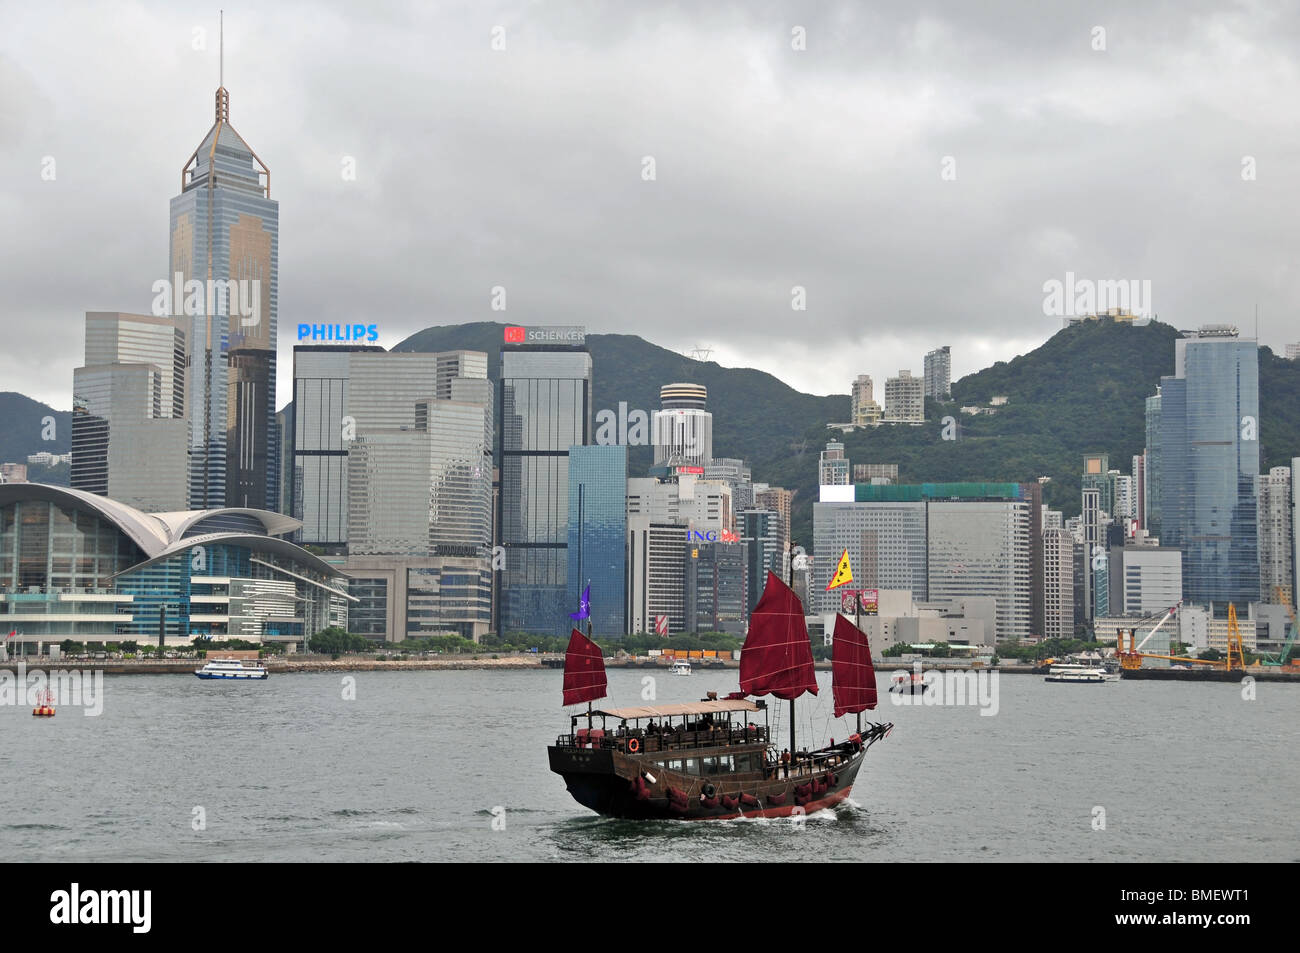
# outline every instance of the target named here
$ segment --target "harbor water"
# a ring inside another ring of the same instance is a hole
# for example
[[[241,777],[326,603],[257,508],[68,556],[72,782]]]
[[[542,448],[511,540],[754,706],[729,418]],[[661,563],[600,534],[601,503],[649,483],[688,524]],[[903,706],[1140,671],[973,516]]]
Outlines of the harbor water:
[[[880,706],[870,717],[897,727],[870,750],[849,804],[802,820],[634,823],[599,818],[573,801],[547,765],[546,746],[568,728],[559,670],[378,672],[274,675],[265,682],[204,682],[188,675],[106,675],[101,715],[89,717],[65,703],[54,718],[36,718],[20,703],[0,706],[0,850],[7,861],[685,861],[703,858],[738,861],[1300,861],[1293,803],[1300,767],[1294,756],[1300,685],[1123,681],[1101,685],[1046,684],[1041,677],[1004,675],[992,686],[997,704],[932,705],[888,695],[889,673],[879,673]],[[614,668],[609,673],[610,707],[691,701],[736,689],[735,671],[698,670],[689,677]],[[797,703],[800,744],[847,738],[853,719],[831,719],[829,673],[819,673],[821,696]],[[786,738],[785,703],[772,706],[772,725]]]

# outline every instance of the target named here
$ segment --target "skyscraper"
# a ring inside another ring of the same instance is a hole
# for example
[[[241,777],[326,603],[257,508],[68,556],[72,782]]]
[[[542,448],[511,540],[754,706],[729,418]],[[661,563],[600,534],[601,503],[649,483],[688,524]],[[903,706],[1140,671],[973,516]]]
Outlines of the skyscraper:
[[[86,321],[85,363],[73,375],[74,404],[71,426],[72,459],[70,485],[148,511],[172,511],[188,509],[186,458],[187,428],[184,411],[185,379],[185,332],[178,322],[169,318],[111,312],[87,312]]]
[[[848,551],[855,587],[908,590],[917,601],[957,603],[974,598],[992,597],[994,601],[994,630],[998,639],[1023,638],[1030,634],[1035,612],[1033,590],[1043,571],[1032,564],[1042,551],[1030,539],[1042,521],[1031,512],[1041,507],[1040,498],[1024,484],[1007,483],[967,484],[855,485],[853,502],[817,502],[813,507],[815,549],[811,587],[819,611],[832,612],[839,606],[839,595],[824,591],[843,551]]]
[[[582,328],[508,328],[502,352],[498,428],[501,451],[498,539],[504,550],[505,565],[498,577],[498,630],[559,634],[568,632],[568,578],[569,448],[591,443],[593,417],[591,401],[592,364]]]
[[[661,409],[654,411],[652,418],[654,466],[672,466],[705,467],[712,459],[712,414],[706,410],[707,390],[703,385],[687,383],[664,384],[660,389]]]
[[[1161,516],[1160,535],[1161,543],[1182,548],[1184,600],[1197,605],[1216,604],[1216,612],[1234,602],[1239,616],[1245,617],[1248,604],[1260,598],[1256,486],[1259,469],[1259,400],[1257,343],[1240,337],[1235,326],[1207,325],[1176,340],[1175,375],[1161,379],[1158,433]],[[1155,483],[1156,472],[1152,467],[1147,483]]]
[[[950,346],[944,346],[926,354],[924,358],[924,395],[933,399],[942,399],[950,396],[951,370]]]
[[[1048,528],[1043,531],[1044,589],[1044,609],[1045,619],[1042,634],[1044,638],[1066,639],[1074,636],[1074,622],[1073,556],[1076,545],[1072,534],[1062,528]]]
[[[279,499],[275,411],[278,268],[278,203],[269,197],[270,171],[230,124],[229,92],[222,86],[216,91],[214,124],[181,170],[181,192],[170,201],[170,247],[171,316],[188,318],[188,389],[190,502],[191,507],[230,506],[275,508]]]
[[[492,423],[492,387],[486,376],[486,355],[481,352],[448,352],[466,359],[459,364],[444,362],[445,354],[405,352],[399,354],[355,352],[348,355],[350,367],[348,410],[356,431],[347,445],[348,555],[409,555],[487,557],[491,543]],[[448,370],[467,372],[443,378]],[[442,391],[446,398],[428,396]]]
[[[584,588],[590,584],[591,629],[596,636],[621,636],[626,630],[626,600],[625,596],[627,528],[626,492],[627,482],[627,447],[622,445],[571,447],[569,457],[568,566],[568,604],[577,612]],[[579,621],[576,626],[586,629]]]
[[[1260,602],[1288,605],[1293,603],[1293,587],[1294,571],[1293,560],[1292,487],[1294,476],[1291,467],[1272,467],[1267,475],[1261,474],[1258,479],[1259,550],[1261,581]]]
[[[1145,431],[1146,435],[1144,455],[1144,510],[1143,527],[1151,536],[1160,537],[1162,511],[1161,494],[1161,478],[1162,464],[1160,450],[1161,395],[1157,386],[1157,393],[1145,399]]]
[[[492,607],[492,385],[486,376],[486,353],[461,351],[438,353],[349,353],[346,417],[356,432],[346,440],[348,558],[345,568],[358,601],[350,613],[350,631],[394,640],[451,632],[476,639],[490,630]],[[334,500],[312,503],[308,493],[304,510],[325,516],[333,513]],[[338,423],[323,415],[321,433]]]

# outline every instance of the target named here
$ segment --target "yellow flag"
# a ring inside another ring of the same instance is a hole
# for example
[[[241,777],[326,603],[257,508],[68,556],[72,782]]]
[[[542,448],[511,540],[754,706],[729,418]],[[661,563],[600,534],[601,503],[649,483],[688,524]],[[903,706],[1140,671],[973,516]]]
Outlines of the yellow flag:
[[[844,551],[837,568],[830,582],[825,591],[829,591],[852,581],[852,577],[847,550]]]

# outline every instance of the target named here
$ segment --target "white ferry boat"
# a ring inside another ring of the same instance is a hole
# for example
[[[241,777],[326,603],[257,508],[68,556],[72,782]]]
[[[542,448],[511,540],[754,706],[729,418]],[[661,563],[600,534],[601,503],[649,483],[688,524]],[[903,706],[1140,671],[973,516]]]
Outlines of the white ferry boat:
[[[1099,666],[1089,666],[1081,664],[1057,664],[1052,666],[1045,678],[1045,682],[1103,683],[1114,679],[1110,678],[1105,669]]]
[[[690,662],[686,660],[676,660],[673,664],[670,670],[670,674],[675,675],[683,675],[688,676],[692,674],[692,668]]]
[[[246,664],[238,659],[215,659],[208,661],[203,668],[195,670],[195,675],[201,679],[265,679],[269,676],[267,669],[259,663]]]

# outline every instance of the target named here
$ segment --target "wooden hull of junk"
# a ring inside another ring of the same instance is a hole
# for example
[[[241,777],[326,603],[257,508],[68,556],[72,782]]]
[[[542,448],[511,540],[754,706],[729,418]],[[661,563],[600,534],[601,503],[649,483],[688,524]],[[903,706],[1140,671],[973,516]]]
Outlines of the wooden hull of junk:
[[[789,816],[797,810],[808,813],[831,807],[849,797],[868,747],[846,743],[814,753],[818,767],[810,770],[807,765],[792,766],[790,778],[774,776],[770,765],[758,771],[740,771],[704,776],[673,770],[662,762],[693,759],[700,763],[718,757],[751,758],[761,765],[768,747],[764,744],[736,744],[632,753],[619,746],[579,747],[564,738],[548,749],[551,770],[561,775],[575,800],[603,816],[639,820],[721,820],[739,818],[772,818]]]

